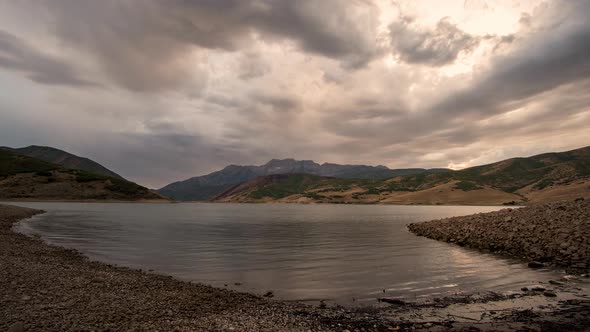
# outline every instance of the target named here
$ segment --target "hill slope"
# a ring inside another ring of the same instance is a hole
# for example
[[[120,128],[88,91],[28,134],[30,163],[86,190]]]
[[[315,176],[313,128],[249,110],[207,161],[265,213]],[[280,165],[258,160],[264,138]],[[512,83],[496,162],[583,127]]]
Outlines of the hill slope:
[[[429,204],[525,204],[529,202],[540,202],[581,197],[590,197],[590,147],[559,153],[548,153],[525,158],[516,158],[457,171],[413,174],[384,179],[343,179],[320,177],[301,174],[272,179],[258,178],[234,187],[219,195],[213,200],[231,202],[266,202],[270,201],[291,202],[362,203]]]
[[[274,159],[263,165],[257,166],[246,166],[230,165],[221,170],[202,176],[195,177],[182,181],[172,183],[158,190],[162,194],[175,200],[208,200],[239,184],[262,176],[278,174],[309,174],[327,177],[336,177],[346,179],[383,179],[401,175],[448,171],[448,169],[423,169],[419,168],[405,169],[390,169],[384,166],[348,165],[343,165],[327,163],[319,164],[309,160],[279,159]]]
[[[76,169],[121,179],[123,179],[123,177],[101,165],[98,163],[87,158],[77,156],[67,152],[51,147],[31,145],[27,147],[19,148],[0,147],[0,149],[7,150],[14,153],[31,157],[45,161],[54,164],[64,166],[65,168]]]
[[[84,171],[70,169],[38,159],[0,149],[0,199],[69,200],[164,200],[162,196],[134,183],[122,179]]]

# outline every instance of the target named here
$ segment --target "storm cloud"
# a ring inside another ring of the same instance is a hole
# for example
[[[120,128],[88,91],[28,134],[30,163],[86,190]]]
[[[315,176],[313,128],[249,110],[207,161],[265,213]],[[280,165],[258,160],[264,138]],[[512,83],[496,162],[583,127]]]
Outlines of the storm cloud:
[[[403,17],[389,26],[392,45],[394,50],[401,60],[410,63],[417,63],[435,66],[439,66],[451,63],[456,60],[460,52],[470,52],[479,45],[480,39],[462,31],[453,24],[448,17],[442,18],[433,29],[422,29],[414,24],[414,19],[407,17]]]
[[[315,1],[311,0],[291,1],[260,0],[256,1],[220,0],[186,1],[182,0],[160,1],[156,0],[120,1],[111,0],[97,1],[58,0],[54,2],[36,3],[45,6],[51,22],[55,24],[55,33],[63,42],[96,58],[102,68],[121,86],[136,91],[148,91],[175,88],[190,79],[190,56],[202,49],[213,49],[237,52],[259,39],[272,42],[291,41],[303,51],[336,59],[349,68],[365,66],[379,51],[375,38],[376,28],[376,8],[360,1],[344,2],[337,0]],[[259,76],[265,72],[265,65],[247,58],[239,77],[248,78]]]
[[[80,77],[75,68],[59,58],[45,53],[28,44],[18,37],[0,29],[0,66],[7,69],[21,72],[33,81],[44,84],[68,85],[77,86],[91,86],[96,84]]]
[[[50,145],[94,159],[124,176],[152,187],[213,171],[229,164],[261,164],[272,158],[312,159],[320,162],[382,164],[392,167],[466,167],[512,157],[579,147],[590,144],[590,43],[590,2],[581,0],[522,3],[452,0],[446,2],[361,0],[291,1],[286,0],[118,1],[63,0],[49,1],[0,1],[0,145],[21,146],[32,144]]]

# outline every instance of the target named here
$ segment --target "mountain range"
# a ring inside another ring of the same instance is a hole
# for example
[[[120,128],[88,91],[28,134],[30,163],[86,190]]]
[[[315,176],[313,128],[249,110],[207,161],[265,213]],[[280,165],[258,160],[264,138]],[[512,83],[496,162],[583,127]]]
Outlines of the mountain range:
[[[346,179],[383,179],[403,175],[446,172],[450,170],[445,168],[425,169],[419,168],[397,169],[390,169],[385,166],[347,165],[328,163],[319,164],[309,160],[279,159],[272,159],[268,163],[258,166],[248,166],[230,165],[220,170],[207,175],[194,177],[186,180],[172,183],[158,190],[158,192],[174,200],[186,201],[205,200],[212,199],[227,190],[237,185],[261,176],[277,174],[305,174]]]
[[[342,165],[329,163],[319,164],[309,160],[274,159],[263,165],[257,166],[230,165],[216,172],[173,183],[162,188],[157,192],[127,180],[96,162],[52,147],[31,146],[23,148],[0,147],[0,199],[33,200],[166,200],[170,198],[183,201],[204,200],[219,202],[287,202],[310,203],[418,204],[526,204],[576,198],[590,198],[590,147],[556,153],[547,153],[525,158],[513,158],[489,164],[467,168],[462,170],[409,168],[405,169],[390,169],[384,166]]]
[[[269,175],[257,178],[235,186],[215,197],[213,201],[232,202],[270,202],[371,203],[416,204],[521,204],[582,197],[590,197],[590,146],[579,149],[558,153],[547,153],[525,158],[514,158],[486,165],[478,166],[456,171],[432,172],[395,176],[387,179],[346,179],[299,173],[295,174]]]

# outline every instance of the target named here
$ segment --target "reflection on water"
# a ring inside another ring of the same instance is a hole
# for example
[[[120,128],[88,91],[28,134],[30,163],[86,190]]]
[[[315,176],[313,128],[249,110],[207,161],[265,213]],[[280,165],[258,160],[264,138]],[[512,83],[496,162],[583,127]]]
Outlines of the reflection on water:
[[[226,285],[245,291],[273,291],[281,299],[329,299],[344,303],[354,298],[359,302],[370,301],[382,296],[411,297],[441,295],[459,292],[518,289],[523,285],[550,278],[554,272],[528,270],[522,263],[493,256],[415,236],[407,231],[405,225],[411,222],[496,210],[500,207],[409,206],[245,204],[214,204],[66,203],[17,203],[21,205],[45,209],[48,213],[21,223],[18,228],[25,233],[37,233],[51,243],[78,249],[94,259],[136,268],[151,269],[187,280],[194,280],[218,286]]]

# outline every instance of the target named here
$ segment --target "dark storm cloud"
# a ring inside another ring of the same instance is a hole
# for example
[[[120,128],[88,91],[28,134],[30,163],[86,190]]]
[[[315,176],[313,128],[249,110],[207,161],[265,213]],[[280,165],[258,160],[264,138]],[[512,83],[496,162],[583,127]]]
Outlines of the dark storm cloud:
[[[58,58],[45,53],[35,48],[16,36],[0,29],[0,67],[14,71],[23,72],[30,79],[38,83],[52,85],[86,86],[95,84],[87,80],[80,78],[80,76],[73,67]]]
[[[456,25],[452,24],[448,18],[444,18],[439,21],[434,29],[422,29],[414,24],[414,20],[409,17],[401,17],[400,19],[392,23],[389,28],[393,52],[398,55],[401,60],[408,63],[424,64],[434,66],[441,66],[454,62],[461,52],[469,52],[479,45],[480,38],[471,35],[459,29]]]
[[[254,42],[255,35],[267,41],[292,40],[304,51],[336,59],[348,67],[360,67],[370,61],[378,52],[375,39],[376,19],[376,8],[364,2],[331,0],[321,1],[304,0],[300,1],[280,0],[243,1],[237,0],[163,1],[151,0],[123,1],[60,0],[43,3],[53,17],[58,36],[69,45],[87,51],[89,55],[96,58],[104,70],[119,84],[131,90],[144,91],[167,89],[190,79],[191,73],[187,70],[186,55],[196,47],[236,52]],[[259,67],[240,75],[245,78],[254,77],[264,72]]]

